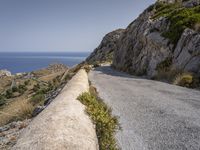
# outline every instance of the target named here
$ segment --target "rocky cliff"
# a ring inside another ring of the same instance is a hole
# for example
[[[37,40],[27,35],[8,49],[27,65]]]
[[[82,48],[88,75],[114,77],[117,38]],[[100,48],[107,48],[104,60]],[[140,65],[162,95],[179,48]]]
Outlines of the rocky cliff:
[[[147,75],[151,77],[155,76],[160,70],[182,70],[196,73],[200,75],[200,27],[200,11],[199,0],[195,1],[193,0],[177,3],[171,4],[162,2],[158,2],[147,9],[134,21],[129,25],[119,40],[118,46],[114,54],[113,66],[118,69],[124,71],[138,75]]]
[[[111,51],[114,51],[113,66],[117,69],[137,75],[147,75],[150,77],[154,77],[160,72],[168,72],[173,70],[177,70],[191,72],[200,75],[200,0],[158,0],[157,2],[148,8],[135,20],[124,30],[119,30],[117,37],[112,40],[107,40],[108,35],[115,35],[116,31],[110,33],[104,38],[101,44],[91,55],[87,60],[102,60],[106,59],[109,55],[109,47],[111,44]]]
[[[92,63],[97,62],[95,61],[101,62],[108,61],[112,61],[113,57],[114,50],[117,49],[117,42],[122,34],[124,30],[123,29],[120,29],[116,30],[107,34],[103,39],[99,46],[95,49],[93,53],[86,59],[87,62]]]

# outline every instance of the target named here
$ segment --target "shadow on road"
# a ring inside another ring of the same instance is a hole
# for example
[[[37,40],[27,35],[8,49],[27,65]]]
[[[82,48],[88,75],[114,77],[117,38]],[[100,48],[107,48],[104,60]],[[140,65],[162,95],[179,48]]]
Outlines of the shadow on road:
[[[98,71],[102,73],[103,74],[111,75],[112,76],[116,76],[128,78],[142,79],[146,79],[144,78],[135,76],[127,74],[128,73],[121,72],[116,70],[112,68],[110,67],[112,66],[100,66],[102,67],[98,67],[93,70]]]

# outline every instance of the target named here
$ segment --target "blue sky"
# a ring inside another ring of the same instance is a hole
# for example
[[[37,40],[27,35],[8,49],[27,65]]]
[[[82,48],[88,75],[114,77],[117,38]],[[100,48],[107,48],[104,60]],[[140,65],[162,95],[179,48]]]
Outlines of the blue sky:
[[[0,51],[15,51],[38,52],[47,51],[51,52],[66,51],[91,51],[98,46],[104,35],[109,32],[119,28],[125,28],[147,7],[156,0],[143,0],[145,1],[137,0],[0,0]]]

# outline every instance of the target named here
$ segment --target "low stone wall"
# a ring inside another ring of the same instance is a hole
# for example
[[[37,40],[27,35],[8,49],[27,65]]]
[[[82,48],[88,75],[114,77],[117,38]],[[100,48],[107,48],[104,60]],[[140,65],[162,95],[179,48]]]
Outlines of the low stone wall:
[[[33,120],[28,127],[24,130],[16,144],[13,148],[15,150],[98,150],[98,143],[96,135],[95,128],[89,117],[85,114],[85,106],[81,104],[78,100],[76,100],[79,95],[83,92],[88,91],[89,87],[88,78],[87,74],[84,70],[80,70],[64,88],[60,94],[56,98],[46,109],[35,118]]]

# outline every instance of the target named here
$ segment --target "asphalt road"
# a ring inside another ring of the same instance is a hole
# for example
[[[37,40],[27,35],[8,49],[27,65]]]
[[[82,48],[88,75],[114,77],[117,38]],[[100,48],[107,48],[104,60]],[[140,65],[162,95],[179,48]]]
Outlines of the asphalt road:
[[[113,110],[113,114],[119,116],[119,120],[123,131],[119,131],[116,136],[119,146],[124,150],[200,150],[200,91],[185,88],[151,80],[143,79],[135,77],[113,70],[107,66],[100,67],[90,72],[89,78],[92,83],[97,89],[100,95]]]

